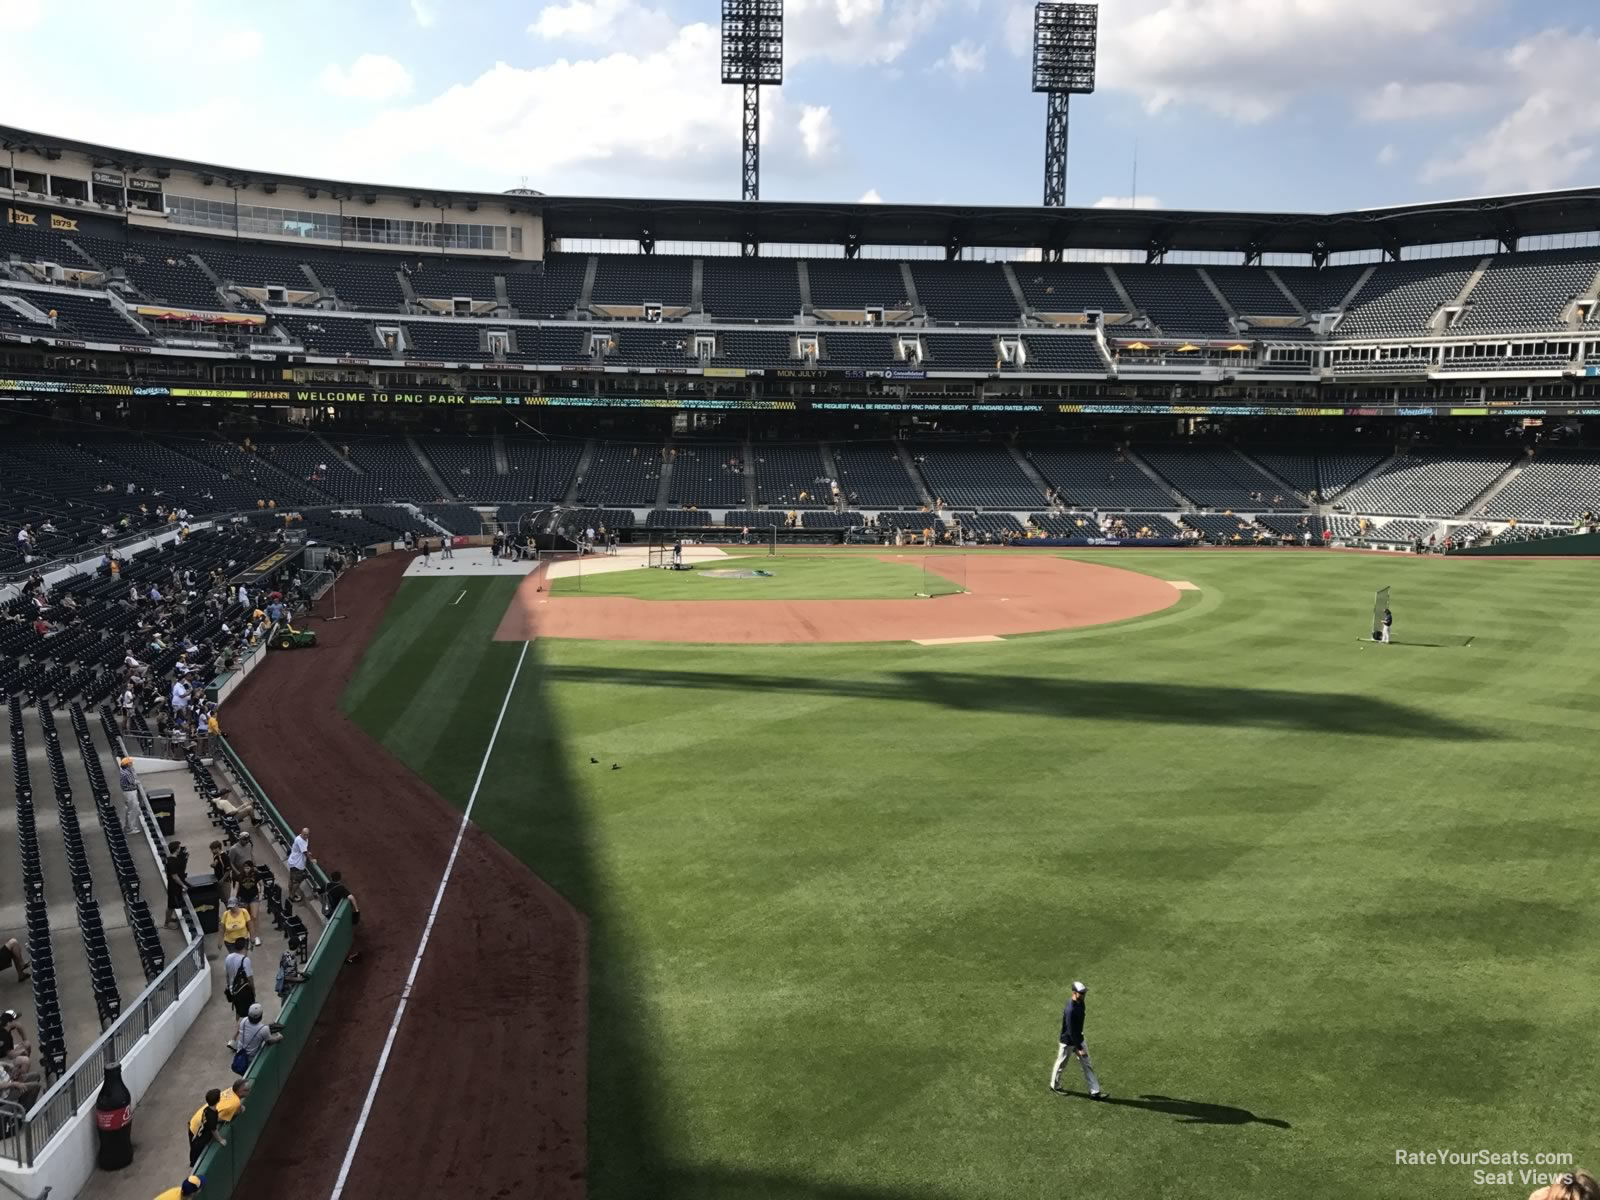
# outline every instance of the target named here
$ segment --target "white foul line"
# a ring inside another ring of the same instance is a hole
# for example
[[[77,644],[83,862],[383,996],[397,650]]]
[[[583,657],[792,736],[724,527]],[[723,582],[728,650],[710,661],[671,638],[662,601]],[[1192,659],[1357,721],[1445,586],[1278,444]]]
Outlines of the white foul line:
[[[340,1200],[369,1117],[428,944],[445,892],[453,871],[486,769],[530,643],[524,643],[504,698],[461,820],[451,851],[381,1053],[331,1195],[330,1200]]]
[[[459,605],[460,600],[464,598],[467,593],[465,589],[458,596],[454,602],[453,600],[451,606]]]

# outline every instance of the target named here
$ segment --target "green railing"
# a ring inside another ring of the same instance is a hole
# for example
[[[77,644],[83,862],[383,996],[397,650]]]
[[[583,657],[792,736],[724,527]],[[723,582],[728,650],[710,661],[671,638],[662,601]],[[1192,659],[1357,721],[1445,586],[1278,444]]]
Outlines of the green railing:
[[[283,1040],[263,1048],[247,1073],[253,1090],[239,1115],[225,1126],[226,1146],[212,1146],[201,1159],[197,1171],[206,1177],[205,1195],[210,1200],[225,1200],[232,1195],[249,1164],[249,1160],[337,978],[353,939],[353,909],[347,899],[336,910],[307,964],[305,981],[293,991],[279,1018]],[[219,1048],[219,1064],[225,1051]]]
[[[330,918],[307,963],[304,982],[295,988],[279,1017],[283,1039],[262,1049],[247,1074],[253,1090],[242,1112],[225,1127],[226,1145],[210,1147],[197,1168],[206,1178],[205,1195],[212,1200],[227,1200],[248,1167],[249,1159],[330,994],[353,941],[355,916],[350,900],[344,900]],[[249,792],[280,842],[287,848],[294,834],[226,739],[217,738],[217,748],[234,775]],[[320,889],[328,883],[322,870],[312,862],[309,868]]]
[[[1453,552],[1452,556],[1552,556],[1600,556],[1600,533],[1573,533],[1569,534],[1496,543]]]

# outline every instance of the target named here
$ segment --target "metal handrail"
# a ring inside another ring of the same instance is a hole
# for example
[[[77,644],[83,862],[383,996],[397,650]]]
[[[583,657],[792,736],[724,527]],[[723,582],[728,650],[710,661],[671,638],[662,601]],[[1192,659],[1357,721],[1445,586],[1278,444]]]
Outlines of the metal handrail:
[[[37,1101],[24,1118],[0,1143],[6,1157],[16,1159],[21,1166],[33,1166],[37,1157],[101,1085],[106,1065],[123,1061],[136,1044],[149,1033],[160,1016],[175,1004],[188,984],[207,969],[203,948],[204,935],[197,932],[184,948],[102,1034]]]

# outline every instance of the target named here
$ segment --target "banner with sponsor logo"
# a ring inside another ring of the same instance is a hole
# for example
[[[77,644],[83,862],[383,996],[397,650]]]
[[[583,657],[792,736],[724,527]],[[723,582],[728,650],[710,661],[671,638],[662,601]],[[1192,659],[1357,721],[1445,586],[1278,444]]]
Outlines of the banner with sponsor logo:
[[[162,321],[183,321],[215,325],[264,327],[267,319],[264,315],[233,312],[205,312],[154,306],[139,306],[134,309],[139,316]]]

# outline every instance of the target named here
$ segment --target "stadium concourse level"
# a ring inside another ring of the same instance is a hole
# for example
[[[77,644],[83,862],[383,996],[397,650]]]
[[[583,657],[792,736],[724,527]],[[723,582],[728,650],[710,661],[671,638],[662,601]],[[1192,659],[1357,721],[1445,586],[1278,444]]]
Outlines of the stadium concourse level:
[[[1213,348],[1244,341],[1263,372],[1308,374],[1314,367],[1304,347],[1367,342],[1359,354],[1331,355],[1317,367],[1338,374],[1405,374],[1430,364],[1441,371],[1554,370],[1600,357],[1600,247],[1312,267],[891,260],[879,258],[758,259],[553,251],[545,261],[472,258],[426,258],[155,233],[85,213],[72,231],[58,232],[43,224],[0,223],[0,330],[135,346],[196,347],[198,337],[226,349],[376,360],[665,369],[784,367],[1107,377],[1139,362],[1141,339],[1206,340]],[[1457,339],[1456,353],[1371,354],[1372,343]],[[1469,339],[1559,335],[1557,343],[1469,343]],[[563,471],[571,464],[539,464],[533,469]]]
[[[64,433],[18,428],[0,442],[0,580],[25,575],[41,562],[101,556],[106,546],[157,528],[217,519],[218,527],[185,543],[183,554],[199,572],[234,566],[268,537],[351,549],[392,544],[408,537],[475,536],[500,527],[531,535],[603,528],[632,538],[642,529],[729,531],[771,529],[867,541],[932,531],[949,540],[999,541],[1042,537],[1156,537],[1216,541],[1336,539],[1407,542],[1447,535],[1455,524],[1572,524],[1600,509],[1600,455],[1550,439],[1460,452],[1414,446],[1311,451],[1230,446],[1206,437],[1091,445],[1038,435],[787,442],[719,437],[648,440],[478,434],[314,432],[283,427],[225,436],[216,432],[73,429]],[[113,635],[128,634],[133,618],[112,607],[145,580],[131,561],[129,578],[68,587],[63,595],[107,623],[106,638],[53,641],[73,654],[33,655],[32,616],[11,634],[26,654],[10,663],[13,693],[55,692],[96,704],[112,693]]]

